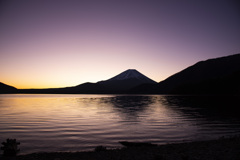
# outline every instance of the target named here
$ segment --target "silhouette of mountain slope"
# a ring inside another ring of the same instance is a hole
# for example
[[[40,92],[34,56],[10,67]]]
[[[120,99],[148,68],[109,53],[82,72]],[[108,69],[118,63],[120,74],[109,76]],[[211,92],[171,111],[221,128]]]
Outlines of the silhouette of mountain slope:
[[[5,84],[0,82],[0,93],[17,93],[17,89],[16,88]]]
[[[187,68],[182,71],[171,76],[158,84],[158,93],[188,93],[213,94],[224,93],[222,94],[235,93],[240,93],[240,53],[235,55],[227,56],[214,59],[211,59],[204,61],[199,62],[194,65]]]
[[[89,82],[81,84],[76,86],[70,87],[61,88],[43,89],[33,89],[29,90],[29,89],[20,90],[21,93],[97,93],[127,93],[127,91],[131,88],[135,87],[142,84],[156,84],[158,83],[150,79],[136,70],[132,69],[130,69],[125,71],[114,77],[104,81],[100,81],[96,83],[89,83]]]
[[[142,83],[156,83],[156,82],[147,77],[135,69],[129,69],[121,73],[114,77],[107,80],[105,81],[117,81],[124,80],[133,79],[137,80]]]
[[[144,84],[156,84],[158,83],[154,81],[147,77],[141,73],[134,69],[130,69],[121,73],[116,76],[105,81],[101,81],[96,83],[102,86],[107,90],[117,90],[119,91],[124,90],[128,90],[139,85]]]
[[[103,93],[107,92],[110,93],[117,93],[129,90],[129,89],[137,86],[141,84],[149,83],[153,84],[157,84],[158,83],[150,79],[136,70],[132,69],[130,69],[121,73],[114,77],[104,81],[100,81],[96,83],[85,83],[77,86],[73,88],[76,92],[85,92],[90,93],[88,92]]]
[[[100,81],[96,83],[86,83],[71,87],[60,88],[40,89],[17,89],[13,87],[0,83],[0,93],[5,93],[7,90],[9,93],[18,91],[20,93],[97,93],[138,93],[143,94],[147,93],[162,94],[240,94],[240,54],[236,54],[234,55],[201,61],[171,76],[165,80],[158,83],[150,79],[142,74],[136,70],[132,69],[127,70],[114,77],[104,81]]]

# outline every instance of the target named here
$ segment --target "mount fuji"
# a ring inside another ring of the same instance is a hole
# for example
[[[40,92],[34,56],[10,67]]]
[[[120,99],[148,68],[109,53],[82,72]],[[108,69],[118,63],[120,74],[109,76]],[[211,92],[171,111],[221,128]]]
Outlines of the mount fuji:
[[[136,87],[140,85],[149,84],[156,84],[158,83],[154,81],[144,75],[138,71],[134,69],[129,69],[109,79],[101,81],[94,83],[87,82],[76,86],[71,87],[59,88],[39,89],[23,89],[19,90],[21,94],[22,93],[61,93],[59,94],[66,93],[70,93],[91,94],[102,94],[114,93],[112,94],[119,93],[129,93],[129,90]]]
[[[154,81],[147,77],[141,73],[134,69],[129,69],[109,79],[95,83],[87,83],[81,84],[73,88],[77,93],[124,93],[130,89],[143,84],[156,84],[158,83]]]
[[[119,91],[128,90],[137,86],[144,84],[156,84],[158,83],[154,81],[144,75],[138,71],[134,69],[129,69],[107,80],[104,81],[100,81],[96,83],[102,86],[107,90],[115,90]]]
[[[156,83],[156,82],[147,77],[135,69],[129,69],[125,71],[112,78],[111,78],[106,81],[119,81],[123,80],[134,79],[142,83]]]

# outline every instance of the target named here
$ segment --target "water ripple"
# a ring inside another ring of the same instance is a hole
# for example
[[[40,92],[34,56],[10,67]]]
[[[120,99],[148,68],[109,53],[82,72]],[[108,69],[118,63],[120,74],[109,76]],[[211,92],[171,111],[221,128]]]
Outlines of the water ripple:
[[[69,151],[90,150],[99,145],[104,145],[108,147],[121,147],[117,142],[125,140],[132,141],[145,141],[160,144],[175,142],[187,141],[217,137],[224,135],[240,134],[240,121],[238,116],[222,114],[221,112],[207,110],[201,107],[201,99],[194,101],[186,101],[187,97],[182,98],[179,96],[168,96],[154,95],[150,96],[108,95],[4,95],[0,95],[0,140],[3,141],[8,138],[17,138],[21,143],[21,154],[36,152],[51,151]],[[207,103],[202,106],[208,106]],[[211,101],[210,105],[214,104]],[[218,102],[217,105],[222,104]]]

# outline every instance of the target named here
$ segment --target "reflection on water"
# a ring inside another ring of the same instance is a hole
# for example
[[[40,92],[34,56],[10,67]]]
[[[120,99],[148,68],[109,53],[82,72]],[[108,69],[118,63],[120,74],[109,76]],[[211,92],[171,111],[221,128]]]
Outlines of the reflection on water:
[[[151,104],[156,103],[156,97],[150,96],[114,96],[116,97],[107,98],[103,98],[100,100],[103,104],[111,106],[114,110],[114,111],[120,115],[120,117],[130,121],[131,120],[137,120],[138,116],[138,115],[147,110],[147,108],[151,106]]]
[[[215,138],[225,135],[239,134],[240,128],[240,120],[235,111],[239,104],[238,97],[191,96],[137,95],[30,95],[0,95],[0,142],[8,138],[15,138],[21,142],[21,154],[44,151],[68,151],[91,150],[96,146],[101,145],[109,147],[121,147],[117,142],[122,140],[135,141],[145,141],[159,144],[186,141]]]
[[[210,120],[214,120],[213,119],[221,121],[229,119],[234,119],[234,118],[238,119],[239,115],[239,109],[238,109],[240,105],[239,97],[237,96],[163,96],[161,100],[161,103],[168,106],[173,106],[177,110],[179,110],[186,115],[187,113],[192,114],[194,118],[196,115],[192,113],[196,113],[201,116]]]

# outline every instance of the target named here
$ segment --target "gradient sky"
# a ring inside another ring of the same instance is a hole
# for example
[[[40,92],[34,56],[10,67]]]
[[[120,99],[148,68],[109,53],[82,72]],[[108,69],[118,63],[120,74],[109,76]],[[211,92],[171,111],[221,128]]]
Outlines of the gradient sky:
[[[0,0],[0,81],[18,88],[43,88],[72,86],[87,82],[95,82],[108,79],[127,69],[136,69],[150,78],[158,82],[179,71],[202,60],[240,53],[240,5],[238,0],[107,0]]]

